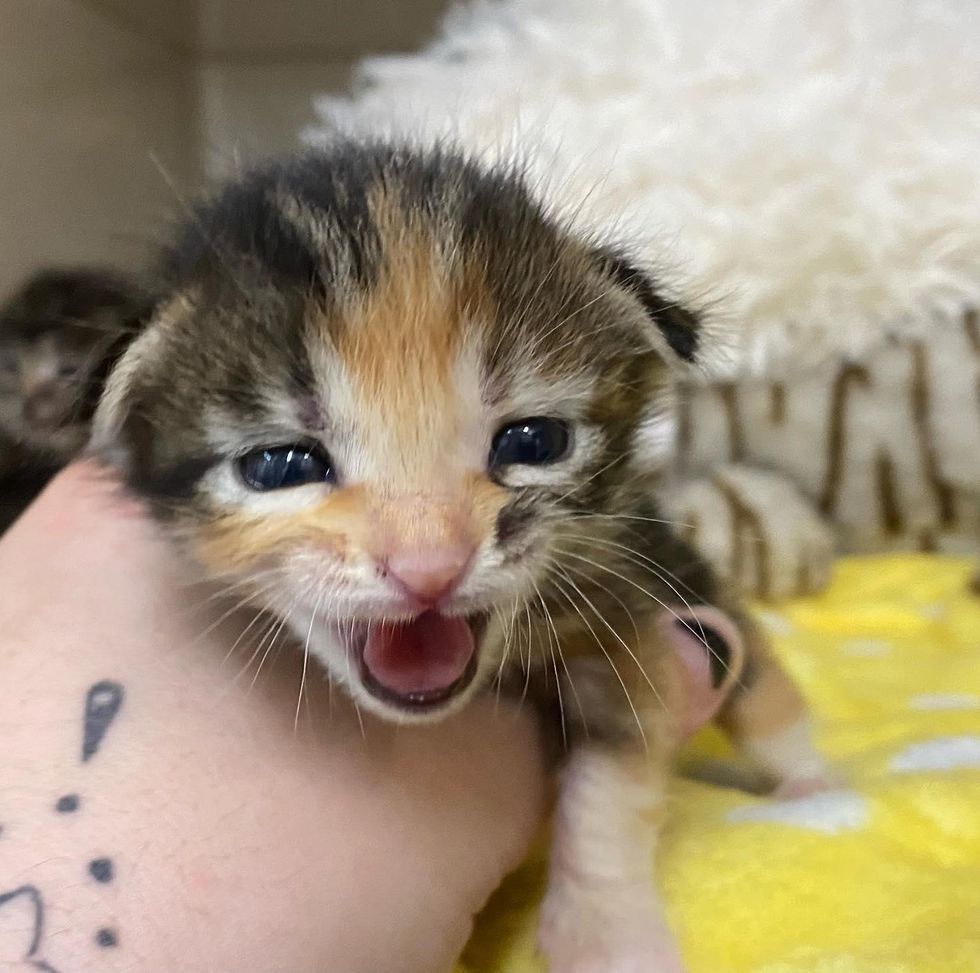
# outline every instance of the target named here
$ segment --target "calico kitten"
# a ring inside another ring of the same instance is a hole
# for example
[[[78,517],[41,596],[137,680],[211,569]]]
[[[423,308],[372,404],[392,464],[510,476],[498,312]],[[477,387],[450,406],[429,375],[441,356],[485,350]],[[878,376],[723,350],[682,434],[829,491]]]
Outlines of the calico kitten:
[[[170,292],[112,373],[97,414],[94,447],[153,508],[187,554],[213,579],[250,585],[257,602],[278,615],[359,705],[391,721],[436,721],[500,679],[542,703],[565,738],[550,888],[542,916],[542,942],[556,973],[667,971],[681,966],[649,876],[670,758],[683,735],[686,676],[671,645],[678,621],[722,650],[714,682],[731,690],[720,717],[738,741],[788,789],[821,780],[824,766],[809,744],[801,700],[744,617],[727,599],[703,561],[658,516],[652,490],[671,441],[673,375],[705,358],[698,316],[668,299],[621,251],[577,236],[534,202],[515,170],[484,169],[446,150],[421,151],[382,144],[342,144],[247,175],[198,207],[166,261]]]

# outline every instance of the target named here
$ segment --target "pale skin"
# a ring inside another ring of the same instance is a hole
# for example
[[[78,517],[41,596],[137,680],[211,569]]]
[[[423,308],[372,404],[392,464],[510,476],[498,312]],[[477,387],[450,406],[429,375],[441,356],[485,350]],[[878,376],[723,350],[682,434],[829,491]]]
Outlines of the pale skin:
[[[488,698],[436,727],[395,728],[357,716],[310,663],[301,707],[302,653],[285,649],[253,680],[255,665],[243,672],[256,640],[246,639],[229,657],[229,648],[252,615],[234,616],[208,631],[216,614],[186,582],[181,566],[147,518],[89,466],[66,470],[0,544],[0,968],[75,973],[81,969],[349,973],[433,973],[450,968],[468,936],[473,915],[526,851],[543,813],[544,775],[532,719]],[[86,694],[107,679],[118,689],[122,703],[87,759],[83,761]]]

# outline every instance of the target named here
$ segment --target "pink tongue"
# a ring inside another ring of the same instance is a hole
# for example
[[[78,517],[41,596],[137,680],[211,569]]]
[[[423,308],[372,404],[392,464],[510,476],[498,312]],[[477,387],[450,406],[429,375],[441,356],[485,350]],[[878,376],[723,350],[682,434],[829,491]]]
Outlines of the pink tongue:
[[[367,639],[363,656],[366,667],[375,680],[387,689],[401,695],[439,691],[449,687],[463,676],[475,648],[473,635],[467,622],[460,618],[443,616],[437,612],[427,612],[408,622],[388,625],[372,630]]]

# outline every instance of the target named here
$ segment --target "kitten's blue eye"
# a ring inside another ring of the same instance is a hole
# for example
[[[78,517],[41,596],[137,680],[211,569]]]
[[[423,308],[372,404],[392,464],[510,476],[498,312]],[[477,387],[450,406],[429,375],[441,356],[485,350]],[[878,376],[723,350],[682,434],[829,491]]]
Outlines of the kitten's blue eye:
[[[541,465],[556,462],[567,455],[572,441],[568,425],[560,420],[543,417],[533,417],[520,420],[499,430],[492,443],[489,460],[490,467],[513,465]]]
[[[316,483],[333,482],[334,474],[329,457],[321,450],[301,445],[292,445],[257,449],[242,456],[238,461],[240,474],[244,482],[252,489],[258,491],[268,491]]]

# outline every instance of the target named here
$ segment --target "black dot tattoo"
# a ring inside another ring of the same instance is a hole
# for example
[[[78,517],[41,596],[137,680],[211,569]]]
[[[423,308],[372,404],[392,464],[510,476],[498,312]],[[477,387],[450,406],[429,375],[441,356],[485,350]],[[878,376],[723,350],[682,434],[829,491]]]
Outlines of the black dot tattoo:
[[[68,794],[59,798],[55,806],[56,812],[61,814],[72,813],[78,810],[80,803],[78,794]]]
[[[112,861],[107,858],[99,858],[91,861],[88,867],[89,872],[94,879],[100,883],[108,883],[112,881],[114,876],[114,869]]]
[[[105,948],[113,947],[118,944],[118,940],[116,932],[109,928],[100,928],[96,934],[95,940],[98,946]]]

